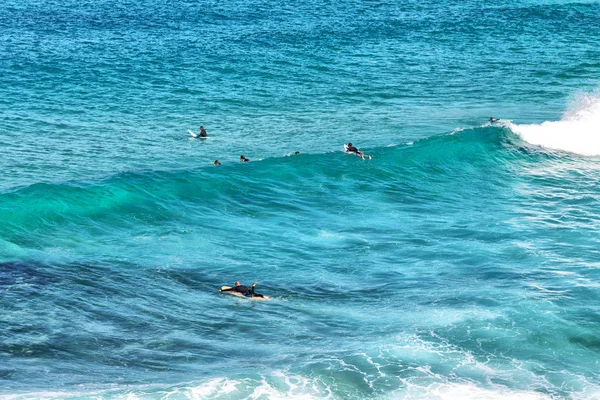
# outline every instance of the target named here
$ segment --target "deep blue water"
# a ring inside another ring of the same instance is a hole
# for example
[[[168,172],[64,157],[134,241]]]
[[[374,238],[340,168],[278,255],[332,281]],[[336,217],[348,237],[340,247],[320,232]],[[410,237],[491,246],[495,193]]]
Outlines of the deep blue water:
[[[559,1],[409,1],[197,2],[189,0],[76,1],[6,0],[0,3],[0,397],[12,399],[213,399],[327,398],[332,399],[599,399],[600,389],[600,3]],[[218,288],[238,281],[256,286],[273,300],[261,302],[216,293]],[[365,161],[341,151],[349,140],[374,158]],[[210,137],[201,141],[188,135],[202,124]],[[243,153],[251,162],[238,162]],[[492,115],[502,120],[490,125]]]

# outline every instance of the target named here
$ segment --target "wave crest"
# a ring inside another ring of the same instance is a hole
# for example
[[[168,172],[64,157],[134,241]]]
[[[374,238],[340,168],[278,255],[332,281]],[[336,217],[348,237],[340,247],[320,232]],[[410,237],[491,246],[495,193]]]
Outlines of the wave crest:
[[[547,121],[540,124],[521,124],[507,123],[506,126],[528,143],[554,149],[590,156],[600,155],[600,90],[590,94],[578,94],[560,121]]]

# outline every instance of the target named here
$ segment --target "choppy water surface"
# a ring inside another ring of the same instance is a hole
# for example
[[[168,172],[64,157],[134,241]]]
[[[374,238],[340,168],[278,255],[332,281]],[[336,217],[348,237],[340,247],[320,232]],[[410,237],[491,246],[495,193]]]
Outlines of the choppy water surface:
[[[594,399],[600,397],[600,139],[600,46],[600,6],[597,2],[507,1],[488,5],[477,2],[252,2],[66,2],[27,0],[0,3],[0,396],[11,399],[114,398],[158,399],[215,398]],[[267,303],[217,294],[218,287],[259,281],[258,290],[274,298]],[[365,161],[340,151],[349,140],[374,158]],[[210,138],[194,141],[186,131],[204,124]],[[486,122],[491,115],[502,119],[496,124]],[[252,162],[238,163],[242,153]]]

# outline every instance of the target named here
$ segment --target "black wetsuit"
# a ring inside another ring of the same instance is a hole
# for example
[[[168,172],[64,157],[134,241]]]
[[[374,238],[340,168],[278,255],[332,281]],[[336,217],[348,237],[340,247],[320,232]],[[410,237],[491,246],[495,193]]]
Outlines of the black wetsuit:
[[[207,135],[206,130],[202,129],[200,132],[200,137],[207,137]]]
[[[247,297],[265,297],[261,294],[255,293],[254,289],[255,289],[253,285],[250,289],[246,286],[242,285],[238,286],[235,286],[229,289],[222,290],[225,291],[233,291],[241,294]]]
[[[347,148],[347,152],[360,153],[360,152],[356,147],[352,146],[348,146]]]

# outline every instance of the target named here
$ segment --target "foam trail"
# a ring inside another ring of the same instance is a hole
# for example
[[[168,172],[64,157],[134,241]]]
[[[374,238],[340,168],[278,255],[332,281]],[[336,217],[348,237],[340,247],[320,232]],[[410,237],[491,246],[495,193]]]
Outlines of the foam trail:
[[[529,143],[553,149],[562,150],[588,156],[600,155],[600,90],[592,94],[583,94],[576,97],[574,101],[560,121],[547,121],[540,124],[520,124],[508,123],[505,125]]]

